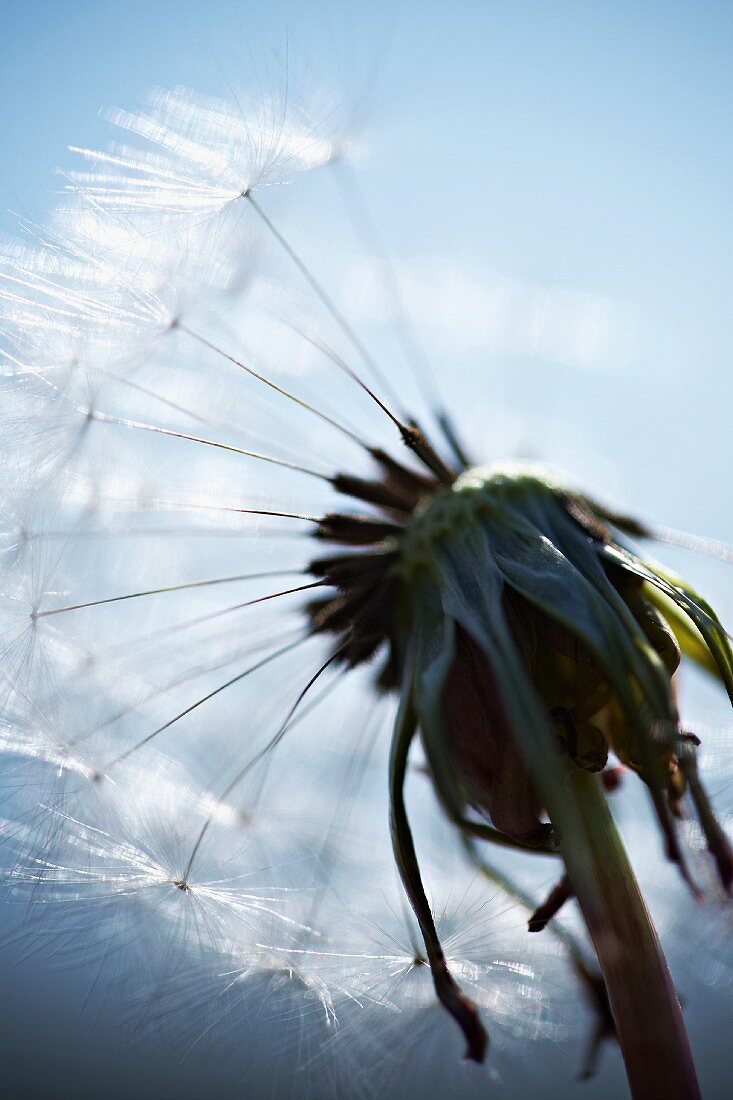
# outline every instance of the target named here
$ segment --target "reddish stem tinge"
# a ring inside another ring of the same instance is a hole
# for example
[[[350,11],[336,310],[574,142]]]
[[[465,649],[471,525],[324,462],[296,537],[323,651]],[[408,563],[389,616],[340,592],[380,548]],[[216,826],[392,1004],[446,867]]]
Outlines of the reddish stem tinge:
[[[700,1093],[681,1010],[661,946],[596,776],[573,767],[567,773],[564,793],[556,813],[561,852],[602,969],[634,1100],[698,1100]]]

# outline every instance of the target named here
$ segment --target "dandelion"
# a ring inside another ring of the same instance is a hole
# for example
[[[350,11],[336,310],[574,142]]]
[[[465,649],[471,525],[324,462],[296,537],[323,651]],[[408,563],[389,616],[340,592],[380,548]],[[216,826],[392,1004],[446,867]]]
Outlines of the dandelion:
[[[284,100],[257,101],[252,104],[234,104],[201,96],[181,87],[168,91],[160,89],[154,93],[146,111],[135,113],[117,109],[109,114],[112,123],[148,144],[146,149],[117,144],[109,154],[81,148],[76,150],[92,164],[92,172],[71,172],[70,185],[81,189],[86,197],[103,208],[122,212],[147,211],[186,215],[211,215],[246,194],[291,178],[294,173],[326,163],[335,151],[324,125],[313,121],[301,108],[297,112]]]
[[[398,1017],[413,1040],[399,1052],[423,1073],[435,1033],[463,1037],[466,1060],[494,1066],[502,1035],[560,1033],[546,993],[562,965],[572,1001],[584,1000],[594,1011],[587,1075],[603,1038],[618,1037],[634,1097],[695,1097],[699,1092],[680,1007],[657,935],[607,803],[620,774],[636,801],[649,799],[659,832],[641,843],[674,866],[696,900],[705,877],[687,839],[694,824],[713,893],[731,893],[733,851],[703,780],[698,736],[679,712],[676,683],[681,660],[701,667],[733,697],[732,639],[710,606],[692,587],[637,547],[653,539],[729,557],[728,549],[620,515],[538,465],[471,461],[401,299],[398,281],[345,154],[348,137],[291,105],[226,103],[179,89],[156,93],[145,111],[110,115],[128,136],[108,152],[79,150],[89,167],[68,174],[71,198],[30,246],[7,245],[0,263],[6,417],[15,453],[2,529],[3,603],[2,687],[9,891],[17,901],[45,900],[39,936],[52,952],[129,962],[139,990],[163,1017],[168,1006],[191,1003],[197,1041],[250,1015],[256,1000],[295,1018],[291,1048],[308,1071],[312,1094],[342,1094],[345,1047],[380,1065],[357,1079],[366,1095],[394,1086],[385,1033]],[[413,408],[402,374],[388,372],[343,311],[342,302],[258,192],[316,167],[335,172],[354,222],[383,268],[390,316],[420,391]],[[429,874],[423,852],[441,827]],[[580,929],[564,920],[575,899]]]

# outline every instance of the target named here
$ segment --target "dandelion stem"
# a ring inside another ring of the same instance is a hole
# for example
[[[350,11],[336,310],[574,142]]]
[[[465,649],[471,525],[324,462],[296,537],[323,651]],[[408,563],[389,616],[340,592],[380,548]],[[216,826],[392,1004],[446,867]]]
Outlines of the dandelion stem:
[[[144,597],[215,586],[255,579],[269,578],[281,576],[302,574],[302,570],[293,569],[263,571],[252,573],[240,574],[148,589],[100,599],[50,609],[36,612],[34,618],[41,618],[68,612],[130,600]]]
[[[342,357],[314,334],[308,331],[305,327],[290,321],[290,327],[303,339],[327,358],[352,380],[385,414],[399,430],[402,426],[401,421],[379,397],[356,373]]]
[[[561,852],[601,966],[634,1100],[697,1100],[700,1094],[681,1010],[661,946],[596,776],[574,767],[568,769],[562,798],[557,803],[565,807],[556,814]]]
[[[325,473],[284,459],[278,458],[233,445],[156,425],[110,415],[95,411],[89,417],[95,421],[153,433],[168,437],[200,444],[241,456],[251,458],[327,481],[329,476]]]
[[[246,198],[259,217],[301,273],[324,307],[337,324],[395,406],[399,408],[399,399],[375,361],[334,302],[287,240],[274,224],[249,191]]]
[[[426,355],[406,309],[394,266],[357,176],[347,159],[340,158],[331,162],[335,170],[334,175],[342,200],[355,230],[361,241],[378,260],[387,293],[392,326],[398,338],[417,385],[430,406],[442,409],[442,402],[432,365]]]
[[[249,607],[256,606],[284,596],[294,594],[317,587],[327,586],[324,582],[320,581],[283,590],[220,609],[170,625],[145,635],[140,635],[136,640],[136,645],[143,648],[150,644],[173,633],[178,635],[181,631],[207,623]],[[130,643],[126,641],[106,650],[104,656],[108,658],[120,650],[130,652]]]
[[[661,525],[643,522],[632,516],[617,512],[593,501],[592,505],[597,514],[608,523],[634,538],[661,542],[718,559],[728,563],[733,563],[733,545],[720,540]]]
[[[363,449],[368,449],[368,444],[347,427],[309,403],[280,386],[242,361],[221,348],[180,321],[177,321],[175,326],[177,330],[182,332],[201,345],[227,360],[231,364],[303,409],[311,413],[350,439]]]
[[[337,659],[343,646],[330,656],[318,669],[301,691],[289,710],[285,719],[271,739],[260,749],[234,777],[220,795],[218,801],[223,802],[263,758],[277,746],[293,723],[292,719],[307,694],[319,678]],[[193,846],[190,856],[183,874],[183,881],[188,882],[194,862],[213,819],[211,814],[204,823]]]
[[[119,755],[106,766],[106,773],[125,760],[160,734],[204,704],[224,691],[283,655],[291,651],[306,639],[302,636],[278,649],[237,674],[199,699]]]
[[[399,340],[419,391],[431,409],[441,431],[462,468],[470,463],[460,443],[439,388],[432,365],[422,345],[406,308],[395,269],[357,175],[347,160],[341,158],[331,162],[336,170],[335,176],[343,201],[358,235],[379,261],[389,300],[392,327]]]
[[[664,526],[650,525],[647,529],[649,534],[643,536],[661,542],[683,548],[692,552],[701,554],[718,559],[727,563],[733,563],[733,546],[722,541],[704,536],[700,536]]]
[[[425,891],[405,804],[404,791],[410,747],[416,731],[417,722],[412,704],[404,696],[397,718],[391,747],[389,775],[390,807],[390,826],[394,856],[404,888],[416,917],[421,931],[437,997],[443,1006],[459,1026],[466,1040],[466,1058],[478,1062],[483,1062],[488,1044],[488,1036],[482,1024],[475,1004],[463,994],[449,969]]]

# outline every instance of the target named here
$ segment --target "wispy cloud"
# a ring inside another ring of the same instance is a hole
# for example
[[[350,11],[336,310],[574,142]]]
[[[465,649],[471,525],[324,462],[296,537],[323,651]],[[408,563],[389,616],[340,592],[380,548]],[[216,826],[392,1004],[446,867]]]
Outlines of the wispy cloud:
[[[417,330],[428,335],[432,347],[455,355],[481,349],[499,355],[528,356],[582,368],[595,369],[621,366],[628,357],[633,322],[626,309],[606,298],[583,291],[519,280],[490,270],[471,269],[444,259],[427,257],[398,263],[396,272],[404,303]],[[390,310],[377,263],[365,260],[352,275],[348,307],[367,321],[383,320]]]

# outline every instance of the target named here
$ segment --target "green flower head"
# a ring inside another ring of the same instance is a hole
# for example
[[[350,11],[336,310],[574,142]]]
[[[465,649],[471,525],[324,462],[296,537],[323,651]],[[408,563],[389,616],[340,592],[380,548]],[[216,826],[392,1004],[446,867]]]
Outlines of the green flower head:
[[[319,536],[362,547],[312,564],[313,571],[338,587],[339,595],[311,604],[313,626],[339,635],[338,658],[356,665],[388,642],[389,656],[380,673],[381,685],[400,691],[400,703],[391,767],[392,829],[396,861],[421,926],[439,997],[464,1028],[471,1057],[481,1059],[486,1039],[472,1005],[462,996],[447,971],[425,896],[402,795],[411,741],[419,734],[436,794],[447,816],[464,835],[532,852],[561,853],[571,877],[570,893],[581,894],[577,879],[583,872],[572,852],[575,834],[584,831],[583,814],[568,793],[574,782],[599,784],[592,774],[604,771],[610,754],[638,776],[649,791],[668,855],[695,890],[675,826],[682,798],[689,791],[724,889],[731,890],[733,858],[728,840],[714,816],[696,771],[697,738],[682,727],[675,696],[675,673],[683,655],[720,678],[733,700],[733,657],[728,636],[710,607],[682,580],[633,552],[625,536],[648,537],[649,530],[631,519],[616,515],[529,467],[470,468],[452,479],[436,468],[434,481],[403,473],[400,487],[397,468],[385,471],[381,495],[353,484],[354,494],[381,506],[386,520],[331,516],[322,521]]]

